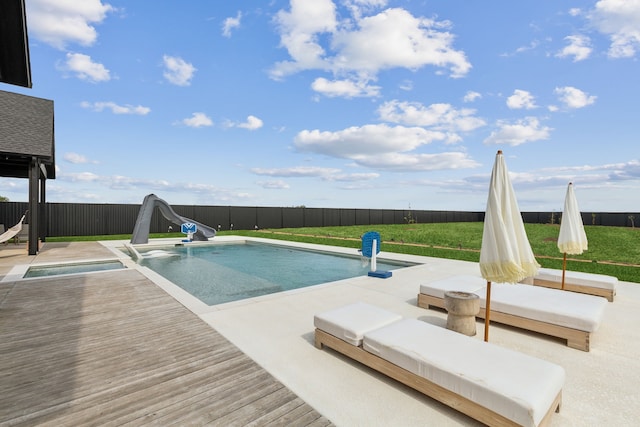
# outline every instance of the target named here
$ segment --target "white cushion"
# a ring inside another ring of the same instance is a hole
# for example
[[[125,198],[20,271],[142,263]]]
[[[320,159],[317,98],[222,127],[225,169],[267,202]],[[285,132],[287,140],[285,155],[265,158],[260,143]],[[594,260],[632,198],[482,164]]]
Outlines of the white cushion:
[[[617,286],[618,280],[615,276],[572,271],[567,270],[565,273],[565,283],[566,283],[610,290],[615,290]],[[535,278],[536,279],[554,282],[562,282],[562,270],[555,269],[541,268]]]
[[[400,320],[402,316],[375,306],[361,302],[351,304],[322,313],[314,316],[314,326],[319,329],[343,340],[353,345],[358,346],[362,343],[363,335],[370,331]]]
[[[405,319],[379,329],[365,333],[363,349],[420,376],[524,426],[537,426],[545,415],[564,384],[565,374],[563,368],[552,363],[472,338],[414,319]]]
[[[514,315],[588,332],[593,332],[597,330],[601,322],[608,301],[602,297],[536,286],[523,284],[508,284],[498,283],[491,286],[491,309],[500,312]],[[485,306],[486,302],[483,298],[480,306]]]
[[[607,302],[605,298],[596,296],[524,284],[498,283],[491,283],[491,310],[588,332],[593,332],[597,330],[601,322]],[[440,298],[444,298],[444,291],[457,290],[476,293],[480,298],[480,308],[486,307],[486,281],[479,276],[471,276],[459,275],[420,286],[421,293]],[[473,290],[482,283],[485,287]]]
[[[468,275],[461,275],[435,281],[425,284],[420,285],[420,293],[439,298],[444,298],[445,292],[452,291],[456,291],[474,293],[481,297],[486,294],[486,289],[487,281],[481,277]]]

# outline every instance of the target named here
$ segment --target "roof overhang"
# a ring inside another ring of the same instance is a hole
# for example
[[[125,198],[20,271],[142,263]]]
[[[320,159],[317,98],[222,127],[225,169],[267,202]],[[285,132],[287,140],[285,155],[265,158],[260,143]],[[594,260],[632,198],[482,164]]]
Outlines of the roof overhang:
[[[29,48],[25,7],[25,0],[0,0],[0,82],[31,88],[32,86]]]

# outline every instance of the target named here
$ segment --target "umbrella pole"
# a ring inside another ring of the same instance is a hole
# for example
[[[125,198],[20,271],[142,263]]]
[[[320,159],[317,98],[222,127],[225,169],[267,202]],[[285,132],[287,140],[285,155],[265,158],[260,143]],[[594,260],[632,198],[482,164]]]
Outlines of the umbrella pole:
[[[491,281],[487,281],[486,299],[485,316],[484,342],[488,342],[489,336],[490,312],[490,303],[491,285]]]
[[[562,281],[562,284],[561,289],[564,290],[565,288],[565,280],[566,266],[567,254],[568,253],[564,252],[563,261]]]

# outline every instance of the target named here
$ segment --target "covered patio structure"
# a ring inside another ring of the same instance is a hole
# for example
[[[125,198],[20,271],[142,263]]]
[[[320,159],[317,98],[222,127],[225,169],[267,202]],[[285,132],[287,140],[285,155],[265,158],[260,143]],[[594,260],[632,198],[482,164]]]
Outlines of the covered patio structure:
[[[28,246],[28,255],[36,255],[39,250],[39,240],[44,240],[46,235],[46,212],[44,208],[46,201],[46,179],[55,179],[54,109],[53,101],[4,91],[0,91],[0,177],[25,178],[29,179],[28,190],[28,206],[27,221],[29,225]]]

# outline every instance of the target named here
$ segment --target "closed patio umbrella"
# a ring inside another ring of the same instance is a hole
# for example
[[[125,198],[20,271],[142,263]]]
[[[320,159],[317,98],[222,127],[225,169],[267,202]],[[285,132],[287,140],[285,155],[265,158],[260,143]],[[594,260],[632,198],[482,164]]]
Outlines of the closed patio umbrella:
[[[588,249],[588,242],[584,228],[582,219],[575,195],[573,184],[570,182],[567,189],[557,245],[559,249],[563,254],[562,289],[565,289],[565,278],[567,254],[577,255]]]
[[[485,329],[484,340],[488,341],[489,333],[491,282],[502,282],[516,283],[527,277],[535,276],[539,267],[529,243],[503,155],[501,149],[497,153],[491,176],[489,191],[485,215],[480,255],[480,268],[483,278],[487,280],[485,316]]]

